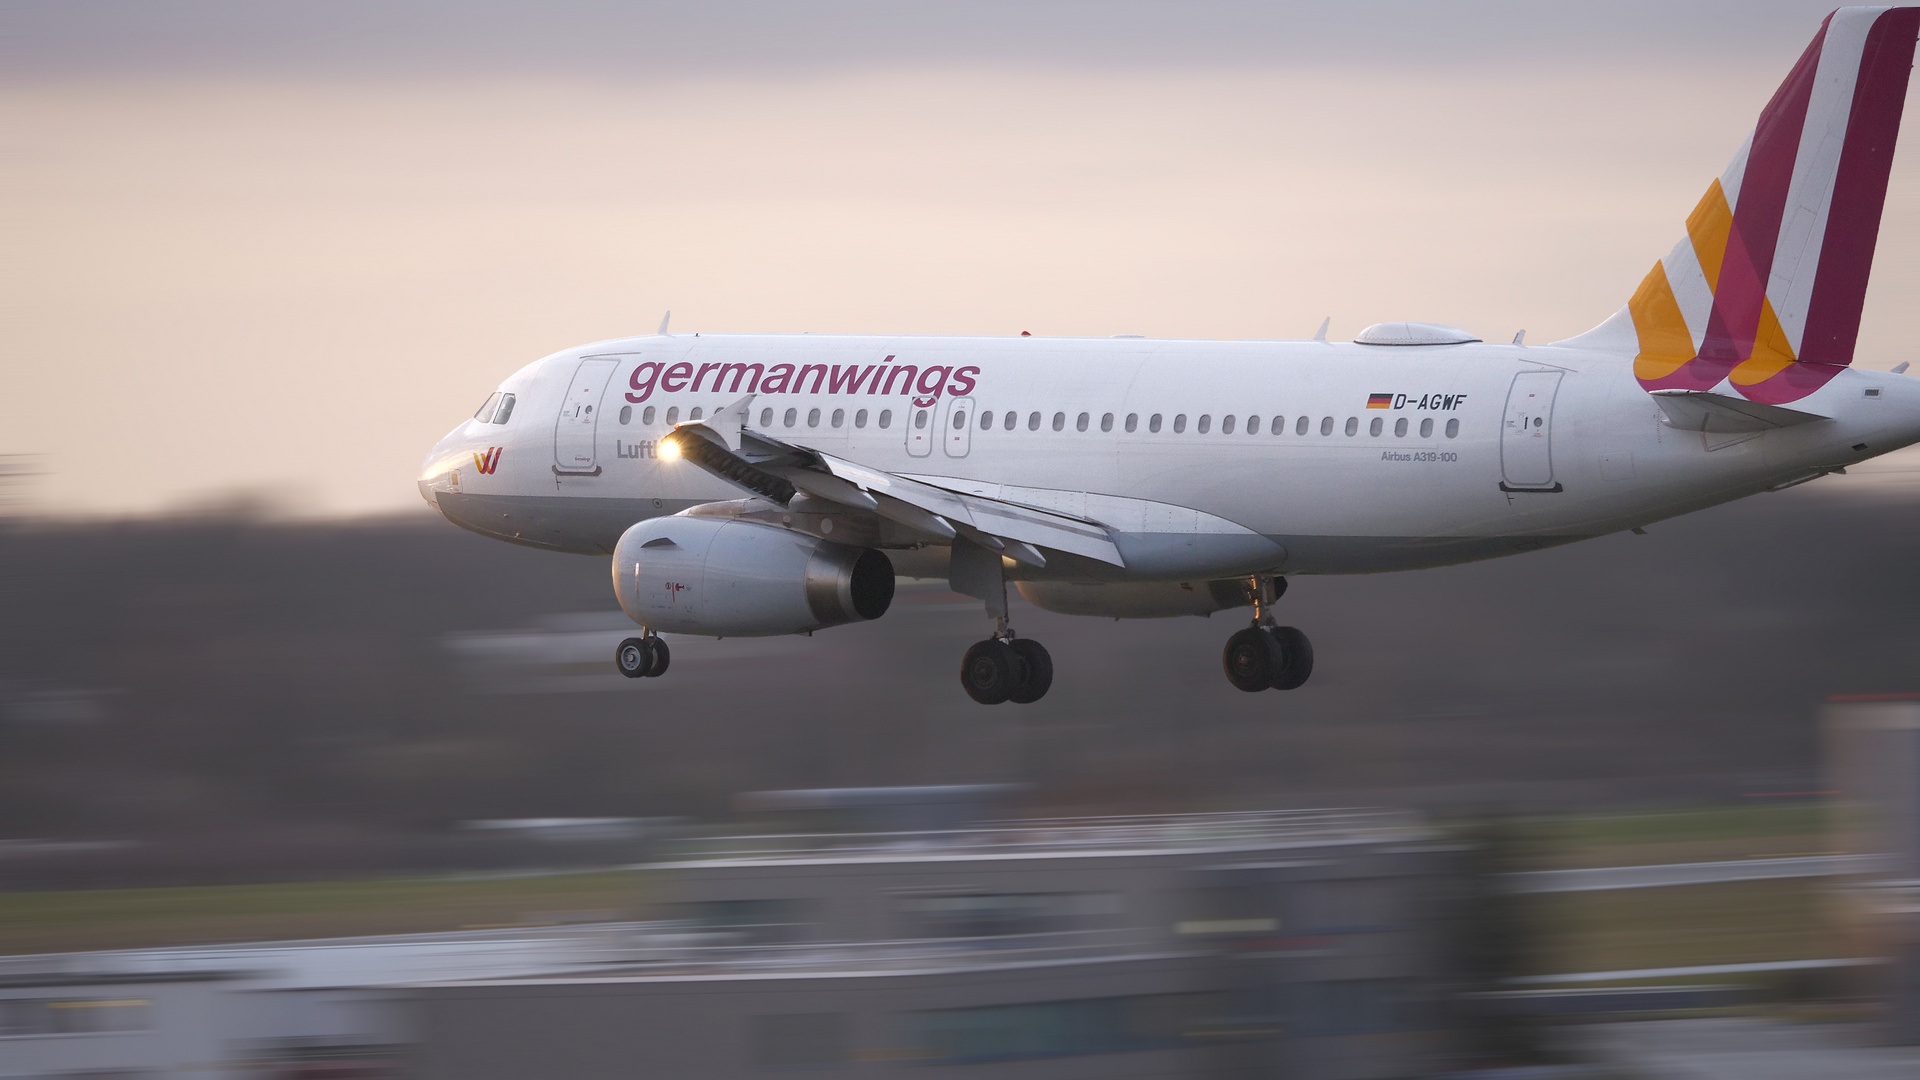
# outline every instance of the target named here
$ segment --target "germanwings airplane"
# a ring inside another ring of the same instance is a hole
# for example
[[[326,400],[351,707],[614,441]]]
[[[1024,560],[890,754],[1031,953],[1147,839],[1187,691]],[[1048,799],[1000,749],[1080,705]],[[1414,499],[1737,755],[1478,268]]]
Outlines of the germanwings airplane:
[[[996,629],[963,657],[960,682],[978,703],[1038,701],[1053,679],[1048,651],[1010,626],[1005,586],[1051,612],[1140,619],[1250,608],[1250,623],[1225,643],[1225,676],[1242,691],[1301,687],[1314,667],[1309,638],[1274,614],[1290,576],[1412,570],[1518,553],[1630,529],[1720,503],[1813,480],[1920,439],[1920,380],[1850,367],[1920,22],[1920,8],[1852,8],[1830,14],[1727,167],[1685,217],[1685,234],[1611,317],[1589,332],[1554,344],[1485,343],[1456,328],[1417,322],[1380,322],[1350,341],[1259,341],[668,334],[604,341],[555,353],[514,373],[427,457],[418,487],[445,518],[485,536],[560,551],[609,556],[617,601],[643,631],[618,646],[615,666],[630,678],[662,675],[670,659],[661,632],[721,637],[794,634],[884,616],[898,575],[941,578],[983,604]]]

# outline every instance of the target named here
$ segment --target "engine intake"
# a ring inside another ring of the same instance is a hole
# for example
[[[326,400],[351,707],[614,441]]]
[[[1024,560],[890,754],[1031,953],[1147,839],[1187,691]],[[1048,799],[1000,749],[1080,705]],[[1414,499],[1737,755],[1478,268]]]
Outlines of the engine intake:
[[[878,618],[888,610],[896,587],[892,563],[878,550],[846,546],[759,523],[677,515],[646,520],[628,528],[616,545],[612,561],[613,586],[619,603],[632,620],[655,631],[721,637],[785,635]]]

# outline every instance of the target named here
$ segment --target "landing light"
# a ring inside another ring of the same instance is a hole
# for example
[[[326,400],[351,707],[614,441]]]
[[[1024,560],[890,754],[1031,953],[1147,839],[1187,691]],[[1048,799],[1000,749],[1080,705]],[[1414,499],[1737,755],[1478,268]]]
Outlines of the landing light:
[[[657,453],[660,460],[676,460],[682,457],[682,451],[675,435],[669,435],[661,440],[658,446]]]

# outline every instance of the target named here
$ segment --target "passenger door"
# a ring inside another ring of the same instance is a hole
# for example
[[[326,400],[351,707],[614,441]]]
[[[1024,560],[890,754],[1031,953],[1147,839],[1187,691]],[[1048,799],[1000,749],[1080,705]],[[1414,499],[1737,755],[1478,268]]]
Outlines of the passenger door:
[[[1553,406],[1563,372],[1523,372],[1515,375],[1508,397],[1501,432],[1502,491],[1559,491],[1563,488],[1554,481],[1551,445]]]
[[[613,358],[587,358],[580,362],[561,404],[555,430],[555,473],[569,475],[600,475],[601,469],[597,463],[596,438],[601,402],[611,375],[618,361]]]

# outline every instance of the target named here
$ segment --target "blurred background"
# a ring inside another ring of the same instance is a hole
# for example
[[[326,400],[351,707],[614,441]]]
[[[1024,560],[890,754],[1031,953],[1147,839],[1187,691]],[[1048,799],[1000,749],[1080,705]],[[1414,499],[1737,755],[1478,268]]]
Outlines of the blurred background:
[[[0,1075],[607,1075],[654,1052],[605,1038],[601,1053],[545,1047],[544,986],[569,1001],[583,972],[631,976],[609,1014],[674,1031],[697,972],[731,971],[742,992],[698,1015],[746,1059],[654,1061],[661,1074],[792,1068],[870,1072],[896,1062],[1067,1074],[1404,1076],[1503,1068],[1752,1076],[1761,1056],[1798,1074],[1911,1075],[1915,985],[1901,832],[1874,824],[1920,770],[1846,732],[1905,729],[1843,711],[1916,691],[1920,455],[1894,454],[1842,476],[1565,549],[1413,575],[1296,580],[1284,603],[1322,646],[1314,683],[1284,700],[1235,693],[1215,670],[1232,618],[1115,624],[1018,611],[1056,655],[1058,687],[1025,710],[981,710],[955,688],[951,662],[981,631],[980,607],[936,582],[907,586],[886,621],[793,640],[675,642],[675,679],[624,681],[606,659],[627,630],[599,560],[519,549],[463,533],[422,506],[412,482],[421,456],[508,372],[559,347],[651,330],[667,308],[684,330],[1291,337],[1409,317],[1546,342],[1598,324],[1665,251],[1827,9],[1822,3],[978,3],[118,3],[0,5],[0,180],[9,242],[0,262],[0,1036]],[[1878,369],[1918,358],[1920,167],[1897,157],[1857,363]],[[750,1005],[774,992],[742,971],[927,971],[925,940],[944,943],[904,1029],[871,1003]],[[1035,981],[1041,963],[1129,964],[1125,996]],[[262,943],[377,934],[384,949],[353,951]]]

